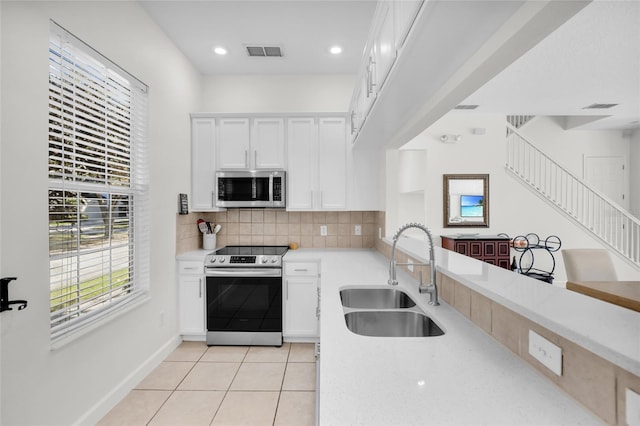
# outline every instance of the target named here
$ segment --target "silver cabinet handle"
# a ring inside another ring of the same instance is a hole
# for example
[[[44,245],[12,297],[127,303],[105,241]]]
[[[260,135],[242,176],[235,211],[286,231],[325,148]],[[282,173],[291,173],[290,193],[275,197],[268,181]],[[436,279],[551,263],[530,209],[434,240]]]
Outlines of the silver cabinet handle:
[[[258,151],[256,150],[254,150],[254,168],[258,169]]]
[[[245,150],[245,154],[244,165],[246,169],[248,166],[248,150]]]
[[[289,301],[288,300],[288,282],[290,281],[286,280],[285,281],[285,300]]]
[[[202,298],[202,278],[199,278],[199,298]]]
[[[294,269],[294,271],[299,272],[306,272],[309,270],[305,268],[303,269]]]
[[[367,74],[368,79],[367,96],[367,97],[371,96],[374,92],[373,93],[373,89],[375,86],[373,73],[374,73],[375,66],[375,62],[371,56],[369,58],[368,76]]]

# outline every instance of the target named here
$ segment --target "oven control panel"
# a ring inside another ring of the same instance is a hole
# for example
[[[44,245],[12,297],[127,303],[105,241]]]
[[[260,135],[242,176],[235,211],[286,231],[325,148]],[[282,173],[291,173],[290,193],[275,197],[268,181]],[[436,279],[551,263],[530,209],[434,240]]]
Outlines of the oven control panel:
[[[206,258],[205,266],[214,267],[218,265],[221,266],[272,266],[281,267],[281,256],[273,255],[274,256],[266,255],[255,256],[251,255],[239,255],[221,256],[211,255]]]
[[[256,262],[256,256],[230,256],[229,263],[253,264],[257,263]]]

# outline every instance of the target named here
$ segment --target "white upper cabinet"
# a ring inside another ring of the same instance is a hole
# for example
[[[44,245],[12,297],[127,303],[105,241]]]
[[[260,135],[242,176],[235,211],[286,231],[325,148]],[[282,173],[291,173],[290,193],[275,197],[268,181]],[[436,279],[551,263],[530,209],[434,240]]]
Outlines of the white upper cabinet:
[[[217,147],[218,161],[218,169],[285,169],[284,157],[284,149],[285,145],[284,136],[284,118],[230,118],[219,118]]]
[[[318,202],[320,209],[333,210],[346,209],[346,138],[345,119],[341,117],[339,118],[319,118],[318,123],[318,194],[319,198]]]
[[[252,164],[251,168],[260,169],[285,169],[285,149],[284,122],[284,118],[254,118],[253,123],[251,136]]]
[[[387,77],[396,58],[396,48],[394,28],[394,5],[392,2],[384,1],[379,3],[375,25],[373,44],[373,57],[374,67],[373,82],[375,91],[379,92],[382,88]]]
[[[216,210],[214,199],[215,171],[215,133],[216,127],[214,118],[199,118],[193,117],[191,125],[192,174],[191,191],[191,210],[196,211],[209,211]]]
[[[399,51],[403,46],[419,12],[424,0],[385,0],[378,2],[366,47],[357,82],[353,93],[349,110],[351,115],[350,136],[351,142],[354,143],[366,125],[368,117],[381,91],[383,91],[388,77],[396,62]]]
[[[395,1],[393,6],[394,8],[395,34],[395,42],[396,50],[401,49],[413,24],[424,1],[425,0],[403,0],[401,1]]]
[[[218,166],[219,169],[246,169],[250,168],[250,135],[249,118],[220,118],[219,122],[217,146]]]
[[[317,137],[317,132],[316,119],[309,117],[303,117],[301,118],[289,118],[287,132],[288,147],[287,194],[288,199],[287,204],[288,209],[297,210],[309,210],[313,209],[314,188],[316,187],[317,175],[317,169],[316,164],[317,156],[313,154],[316,149]]]
[[[287,210],[342,210],[346,208],[346,121],[344,117],[303,117],[288,119],[288,163],[287,178],[288,182],[287,205]]]

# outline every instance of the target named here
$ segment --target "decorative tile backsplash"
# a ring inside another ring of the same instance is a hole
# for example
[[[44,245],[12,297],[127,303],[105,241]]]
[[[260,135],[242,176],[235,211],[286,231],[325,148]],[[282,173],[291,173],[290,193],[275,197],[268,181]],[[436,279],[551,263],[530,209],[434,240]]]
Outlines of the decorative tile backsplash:
[[[373,248],[378,238],[378,228],[384,225],[384,213],[375,211],[353,211],[289,212],[277,209],[228,209],[227,211],[211,213],[191,213],[187,215],[177,215],[176,249],[178,254],[202,248],[202,236],[197,227],[197,220],[201,219],[223,226],[217,236],[217,246],[234,245],[288,245],[294,242],[302,248]],[[326,226],[326,236],[321,235],[321,226]],[[361,235],[356,235],[356,225],[360,225]]]

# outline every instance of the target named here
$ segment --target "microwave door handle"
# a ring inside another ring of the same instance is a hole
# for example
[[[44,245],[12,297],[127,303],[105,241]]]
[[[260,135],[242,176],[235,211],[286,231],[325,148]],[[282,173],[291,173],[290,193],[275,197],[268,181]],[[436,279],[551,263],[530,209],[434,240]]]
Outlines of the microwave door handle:
[[[273,174],[270,174],[269,177],[269,202],[272,203],[273,203],[274,199],[273,188],[273,182],[274,178]]]

